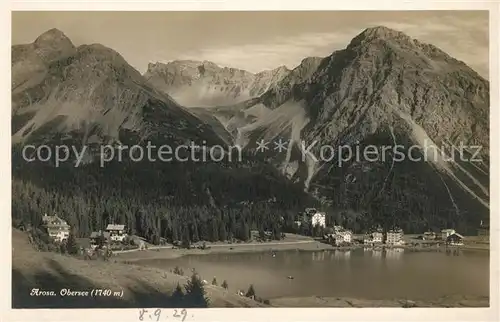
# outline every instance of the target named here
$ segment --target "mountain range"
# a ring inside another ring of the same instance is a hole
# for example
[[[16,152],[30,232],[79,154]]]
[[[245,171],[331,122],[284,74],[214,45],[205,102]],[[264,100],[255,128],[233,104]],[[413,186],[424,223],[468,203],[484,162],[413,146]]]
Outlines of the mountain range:
[[[178,60],[167,63],[150,63],[143,75],[129,65],[118,52],[99,44],[75,46],[61,31],[53,29],[41,35],[31,44],[12,46],[12,139],[15,152],[26,143],[53,144],[135,144],[148,141],[178,144],[204,141],[209,145],[239,145],[247,157],[242,164],[212,164],[206,165],[162,164],[161,168],[145,163],[130,165],[125,172],[140,181],[138,194],[145,194],[159,188],[163,190],[152,193],[160,199],[166,196],[224,207],[236,203],[278,200],[279,206],[292,212],[313,202],[330,210],[332,220],[360,230],[376,225],[392,226],[398,225],[409,231],[451,226],[468,232],[489,215],[489,83],[464,63],[453,58],[435,46],[422,43],[400,32],[382,26],[365,29],[344,48],[326,57],[308,57],[291,70],[283,66],[256,74],[233,68],[221,67],[211,62]],[[413,151],[421,157],[428,152],[433,157],[426,161],[396,160],[395,150],[385,150],[383,161],[349,157],[335,150],[342,146],[351,150],[400,145],[407,156]],[[35,178],[38,169],[18,161],[14,176],[48,189],[57,189]],[[89,175],[86,169],[58,169],[42,164],[48,175],[63,171],[65,176]],[[443,152],[457,156],[458,152],[449,148],[466,146],[463,154],[482,158],[479,162],[447,157]],[[110,185],[103,181],[116,182],[109,174],[92,175],[93,184]],[[273,142],[286,142],[286,153],[274,151]],[[266,153],[258,152],[261,140],[271,143]],[[326,146],[329,153],[327,160],[323,156]],[[88,167],[94,167],[91,153]],[[75,179],[82,190],[82,179]]]

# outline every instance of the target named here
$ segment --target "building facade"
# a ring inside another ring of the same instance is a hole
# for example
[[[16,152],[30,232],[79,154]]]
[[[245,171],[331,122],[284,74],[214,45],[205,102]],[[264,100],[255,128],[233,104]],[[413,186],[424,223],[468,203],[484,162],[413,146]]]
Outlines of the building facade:
[[[316,213],[312,215],[311,220],[312,227],[317,227],[315,226],[324,227],[322,228],[326,227],[326,215],[325,213],[317,212]]]
[[[404,243],[403,236],[404,234],[402,230],[400,229],[396,229],[392,230],[389,230],[386,235],[386,244],[395,246],[400,245],[401,245]]]
[[[371,233],[365,235],[363,240],[364,244],[369,245],[373,245],[382,244],[383,242],[383,235],[382,231],[378,230]]]
[[[53,241],[62,242],[68,239],[70,231],[70,227],[66,221],[60,218],[56,215],[52,216],[45,214],[42,218],[43,225],[46,229],[49,236]]]
[[[331,243],[336,246],[347,245],[352,243],[352,232],[349,230],[342,229],[340,230],[336,230],[333,234],[329,234],[329,238],[330,242]]]
[[[125,239],[127,235],[125,232],[125,225],[113,224],[108,224],[108,225],[105,231],[110,234],[110,240],[113,242],[121,242]]]
[[[448,237],[449,236],[455,233],[456,231],[453,229],[443,229],[441,232],[441,239],[445,241]]]
[[[461,235],[455,232],[447,237],[446,240],[446,244],[448,245],[455,246],[459,246],[463,245],[463,241],[464,237]]]

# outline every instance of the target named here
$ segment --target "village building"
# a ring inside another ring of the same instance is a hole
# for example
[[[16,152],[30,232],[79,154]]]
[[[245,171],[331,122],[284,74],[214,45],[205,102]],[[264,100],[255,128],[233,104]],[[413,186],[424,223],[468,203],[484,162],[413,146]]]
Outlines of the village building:
[[[100,244],[101,243],[100,239],[102,238],[102,246],[106,248],[110,241],[110,233],[108,232],[99,231],[95,231],[91,233],[90,238],[90,244],[92,249],[93,249],[97,248]]]
[[[445,241],[447,240],[448,236],[449,236],[455,233],[455,230],[453,229],[443,229],[441,232],[441,239]]]
[[[352,232],[349,230],[342,230],[344,231],[339,231],[334,234],[335,244],[338,245],[343,245],[350,244],[352,241]]]
[[[108,224],[108,225],[105,231],[110,234],[110,240],[113,242],[121,242],[125,239],[127,235],[125,232],[125,225],[115,224]]]
[[[330,243],[336,246],[347,245],[351,243],[352,241],[352,231],[344,229],[340,227],[341,228],[334,229],[336,230],[332,233],[327,235],[327,238]],[[340,226],[335,226],[338,227]]]
[[[305,222],[309,222],[313,228],[317,226],[325,228],[326,226],[326,214],[323,212],[319,212],[317,209],[313,208],[306,208],[302,216],[302,221]]]
[[[383,242],[383,233],[381,229],[377,229],[377,230],[365,235],[363,241],[364,244],[367,245],[373,245],[382,244]]]
[[[326,214],[321,212],[316,212],[311,218],[311,223],[312,227],[317,227],[315,226],[324,227],[322,228],[326,227]]]
[[[386,235],[386,244],[395,246],[404,244],[403,236],[404,234],[402,230],[400,229],[392,229],[394,230],[389,230]]]
[[[62,242],[68,239],[70,231],[70,227],[67,222],[56,215],[50,216],[46,214],[42,217],[43,224],[46,229],[49,236],[53,241]]]
[[[446,240],[446,244],[448,245],[455,246],[459,246],[463,245],[463,241],[464,237],[461,235],[455,232],[447,237]]]
[[[381,231],[377,231],[372,233],[372,237],[373,243],[377,244],[379,243],[383,243],[383,233]]]

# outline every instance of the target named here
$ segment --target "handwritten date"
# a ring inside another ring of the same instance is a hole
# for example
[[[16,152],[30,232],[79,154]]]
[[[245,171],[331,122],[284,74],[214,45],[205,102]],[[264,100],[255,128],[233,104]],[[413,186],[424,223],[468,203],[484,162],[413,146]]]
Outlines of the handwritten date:
[[[162,309],[141,309],[139,312],[139,320],[142,321],[160,321],[160,320],[162,316]],[[186,309],[174,309],[172,314],[171,315],[173,318],[178,320],[182,322],[185,321],[186,318],[188,314]],[[168,318],[170,316],[167,312],[166,314],[163,314],[164,318]]]

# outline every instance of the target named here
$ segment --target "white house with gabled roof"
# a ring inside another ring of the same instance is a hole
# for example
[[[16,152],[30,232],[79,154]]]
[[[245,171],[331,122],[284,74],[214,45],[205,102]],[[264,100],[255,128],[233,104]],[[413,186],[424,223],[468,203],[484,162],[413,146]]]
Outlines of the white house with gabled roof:
[[[125,231],[125,225],[117,224],[108,224],[105,231],[109,233],[110,235],[110,240],[113,241],[118,242],[122,242],[127,236],[126,232]]]

